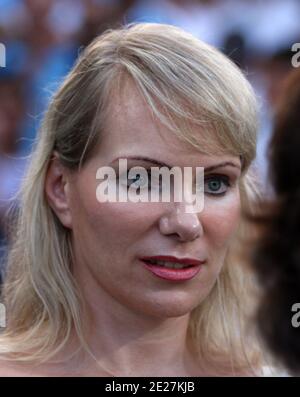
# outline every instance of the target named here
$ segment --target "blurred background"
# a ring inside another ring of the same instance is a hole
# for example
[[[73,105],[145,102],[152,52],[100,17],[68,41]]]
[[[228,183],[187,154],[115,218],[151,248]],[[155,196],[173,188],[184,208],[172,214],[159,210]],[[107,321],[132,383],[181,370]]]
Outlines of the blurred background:
[[[109,28],[132,22],[156,22],[176,25],[190,32],[199,38],[215,46],[234,60],[245,73],[255,88],[259,100],[260,110],[260,124],[257,157],[255,165],[264,187],[268,184],[266,153],[272,125],[273,114],[284,78],[292,68],[291,59],[294,54],[291,50],[293,43],[300,43],[300,0],[45,0],[0,0],[0,43],[4,44],[6,67],[0,67],[0,261],[4,262],[7,252],[7,237],[5,225],[5,216],[18,190],[43,113],[47,106],[50,97],[72,66],[79,53],[93,38]]]

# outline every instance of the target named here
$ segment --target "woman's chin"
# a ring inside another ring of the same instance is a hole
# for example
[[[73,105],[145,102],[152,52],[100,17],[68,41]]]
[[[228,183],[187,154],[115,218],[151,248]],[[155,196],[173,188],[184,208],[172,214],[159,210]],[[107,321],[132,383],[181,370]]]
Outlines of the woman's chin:
[[[168,299],[154,300],[143,302],[143,305],[139,308],[142,313],[146,315],[150,315],[156,317],[164,318],[179,317],[189,314],[200,302],[190,299],[183,298],[181,299],[177,297],[177,299],[172,298]]]

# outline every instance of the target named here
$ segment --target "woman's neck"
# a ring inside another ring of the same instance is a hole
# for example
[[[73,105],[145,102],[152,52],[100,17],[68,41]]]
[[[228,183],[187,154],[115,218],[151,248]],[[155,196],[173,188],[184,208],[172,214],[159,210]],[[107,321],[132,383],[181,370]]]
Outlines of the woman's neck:
[[[114,299],[101,289],[97,288],[91,288],[91,282],[87,283],[81,278],[81,289],[86,305],[86,316],[84,320],[86,338],[90,352],[94,359],[94,365],[115,376],[176,376],[192,375],[190,373],[195,364],[187,345],[187,333],[189,318],[189,314],[180,317],[166,318],[160,318],[144,313],[138,312],[126,307]],[[88,289],[84,286],[90,285]]]

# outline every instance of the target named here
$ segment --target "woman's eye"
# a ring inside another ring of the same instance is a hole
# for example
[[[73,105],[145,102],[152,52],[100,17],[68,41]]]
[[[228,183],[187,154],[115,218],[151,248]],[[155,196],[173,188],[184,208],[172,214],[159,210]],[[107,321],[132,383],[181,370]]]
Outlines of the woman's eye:
[[[131,187],[135,189],[139,189],[142,190],[146,189],[150,192],[152,188],[153,189],[161,191],[162,189],[163,184],[161,178],[157,179],[155,177],[153,183],[151,183],[151,170],[146,170],[147,176],[147,178],[143,171],[142,173],[136,172],[133,176],[129,177],[129,171],[128,169],[127,174],[120,176],[117,177],[117,181],[121,180],[121,184],[127,188],[128,189]]]
[[[132,186],[136,188],[144,188],[149,184],[150,186],[150,176],[148,172],[148,178],[146,178],[142,175],[140,174],[136,174],[134,178],[128,178],[128,182],[127,186],[130,187]]]
[[[221,195],[225,194],[230,186],[229,178],[226,176],[211,176],[206,179],[204,183],[204,189],[205,193],[212,195]]]

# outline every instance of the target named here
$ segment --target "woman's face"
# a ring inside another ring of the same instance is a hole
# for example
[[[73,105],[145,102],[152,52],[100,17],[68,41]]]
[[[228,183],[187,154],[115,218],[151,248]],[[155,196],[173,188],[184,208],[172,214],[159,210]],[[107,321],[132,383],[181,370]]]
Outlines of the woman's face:
[[[71,225],[75,257],[75,273],[78,280],[96,299],[105,296],[107,302],[114,302],[137,312],[162,317],[173,317],[183,315],[189,312],[205,299],[214,285],[223,264],[227,249],[239,222],[240,210],[240,200],[238,184],[241,168],[239,157],[223,155],[210,156],[203,154],[180,140],[166,128],[153,122],[149,111],[133,85],[128,83],[124,96],[114,101],[100,145],[95,154],[85,165],[82,170],[70,179],[69,188],[69,205],[71,213]],[[187,213],[185,202],[138,202],[110,202],[100,203],[95,194],[100,181],[96,179],[97,168],[108,165],[118,170],[118,158],[127,159],[128,167],[140,166],[150,169],[160,163],[182,167],[216,167],[212,170],[205,172],[205,186],[204,209],[199,213]],[[159,270],[157,265],[146,267],[141,257],[170,256],[180,259],[188,257],[202,262],[197,269],[192,267],[191,274],[181,270]],[[153,162],[135,159],[145,157],[153,159]],[[208,133],[202,129],[199,134]]]

